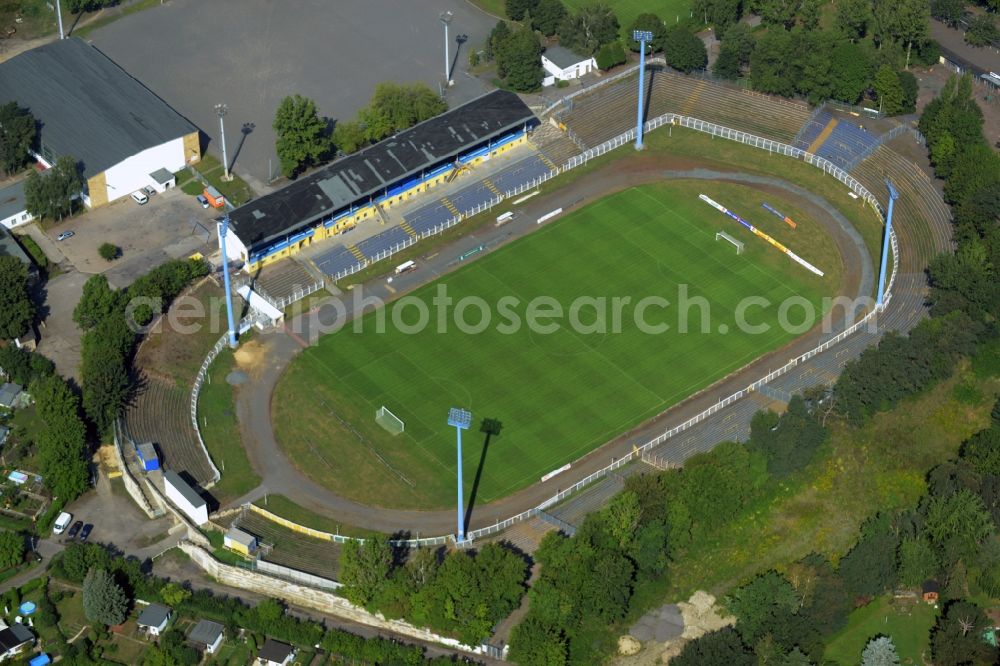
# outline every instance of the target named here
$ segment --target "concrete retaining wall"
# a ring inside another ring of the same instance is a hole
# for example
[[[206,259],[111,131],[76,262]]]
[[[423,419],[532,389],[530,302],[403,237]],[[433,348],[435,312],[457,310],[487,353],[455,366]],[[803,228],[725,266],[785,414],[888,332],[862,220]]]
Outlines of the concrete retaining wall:
[[[482,654],[482,648],[472,648],[454,639],[441,636],[398,620],[388,620],[380,615],[373,614],[332,593],[277,579],[255,571],[224,564],[215,559],[207,550],[189,541],[182,541],[178,546],[203,570],[222,584],[236,588],[243,589],[283,600],[292,604],[316,610],[320,612],[422,641],[440,644],[453,649],[475,654]]]

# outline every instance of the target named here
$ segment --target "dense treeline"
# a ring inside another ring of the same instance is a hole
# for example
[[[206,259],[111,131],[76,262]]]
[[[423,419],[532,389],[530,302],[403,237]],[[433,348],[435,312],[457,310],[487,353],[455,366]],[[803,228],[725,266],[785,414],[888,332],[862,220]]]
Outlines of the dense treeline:
[[[951,373],[958,358],[973,353],[978,345],[996,337],[1000,302],[1000,225],[1000,157],[987,146],[982,133],[982,114],[973,98],[971,79],[967,76],[960,79],[952,76],[938,97],[925,108],[920,121],[920,130],[925,134],[932,162],[939,176],[945,179],[945,198],[953,205],[956,252],[935,257],[929,268],[931,318],[920,323],[907,337],[888,333],[877,347],[866,350],[858,360],[849,363],[836,384],[837,410],[858,424],[875,412],[892,408],[898,401],[921,390]]]
[[[393,548],[386,535],[368,538],[363,545],[355,541],[346,542],[342,551],[340,581],[344,584],[343,592],[352,602],[391,617],[401,618],[439,632],[454,635],[466,644],[477,645],[490,636],[493,626],[517,608],[524,591],[527,574],[527,562],[521,555],[495,543],[485,544],[476,551],[451,551],[446,554],[440,549],[418,549],[408,555]]]
[[[807,661],[791,663],[821,663],[825,638],[842,628],[854,606],[900,586],[919,587],[926,581],[940,581],[940,599],[945,608],[929,636],[934,663],[945,665],[995,663],[1000,652],[982,639],[982,632],[992,627],[980,607],[964,598],[977,588],[992,598],[1000,595],[1000,543],[994,538],[1000,528],[1000,402],[996,402],[991,425],[964,442],[959,458],[934,467],[928,474],[928,492],[915,507],[890,514],[877,513],[862,526],[858,541],[835,568],[820,555],[811,555],[788,567],[784,574],[771,570],[731,591],[724,603],[737,620],[735,630],[716,631],[690,643],[673,663],[697,665],[706,654],[731,653],[737,663],[771,663],[800,653]],[[895,649],[890,646],[872,646],[872,651]],[[899,663],[872,661],[863,663]]]
[[[666,567],[672,558],[695,543],[701,543],[747,511],[755,503],[777,494],[784,479],[806,466],[829,434],[821,422],[822,394],[794,397],[785,415],[760,415],[755,419],[748,444],[729,442],[687,460],[683,469],[627,478],[625,490],[601,511],[588,515],[573,538],[554,532],[546,536],[535,556],[542,573],[529,593],[531,604],[528,614],[513,632],[511,659],[524,664],[595,664],[612,646],[614,625],[629,616],[637,589],[646,586],[663,587]],[[800,441],[802,450],[792,451]]]
[[[243,629],[250,633],[249,641],[259,647],[266,636],[304,647],[318,646],[341,660],[350,662],[400,664],[452,663],[451,659],[426,660],[422,647],[377,637],[368,639],[338,629],[328,629],[317,622],[288,615],[285,606],[275,599],[266,599],[250,607],[236,598],[217,596],[206,590],[193,591],[145,573],[138,560],[113,554],[98,544],[71,544],[52,566],[51,575],[79,584],[84,582],[90,571],[103,571],[128,598],[162,602],[175,610],[192,618],[210,619],[223,624],[230,639]],[[200,654],[185,647],[183,632],[172,627],[160,640],[152,658],[162,660],[154,663],[177,664],[196,664],[200,662]],[[67,650],[72,656],[70,664],[97,664],[93,648],[85,639],[77,642],[77,648]],[[57,612],[46,594],[38,609],[47,618]],[[61,646],[49,645],[66,660],[67,653]]]
[[[16,256],[0,256],[0,340],[10,340],[19,338],[28,331],[34,318],[35,308],[29,293],[29,275],[28,266]]]
[[[137,338],[136,331],[150,322],[156,314],[164,311],[181,290],[195,279],[208,274],[208,265],[199,260],[172,260],[139,277],[128,289],[118,290],[112,289],[103,275],[93,276],[85,283],[82,296],[73,313],[74,320],[83,331],[81,354],[81,367],[83,406],[88,417],[102,435],[107,432],[124,407],[129,391],[131,358]]]

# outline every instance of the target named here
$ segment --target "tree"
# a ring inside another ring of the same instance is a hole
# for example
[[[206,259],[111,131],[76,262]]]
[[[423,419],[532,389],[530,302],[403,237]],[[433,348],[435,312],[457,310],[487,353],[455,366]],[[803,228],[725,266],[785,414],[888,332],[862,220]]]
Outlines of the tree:
[[[540,87],[543,77],[543,72],[540,59],[541,47],[532,30],[526,26],[516,30],[500,43],[497,53],[497,62],[498,72],[502,71],[507,84],[516,91],[526,92],[536,90]]]
[[[505,5],[505,10],[509,19],[516,21],[521,21],[529,10],[532,14],[539,0],[506,0]]]
[[[789,617],[794,614],[800,603],[798,595],[788,580],[773,570],[756,577],[748,583],[733,591],[726,600],[727,607],[737,619],[737,629],[747,644],[753,645],[767,633],[772,632],[777,625],[787,623]]]
[[[0,169],[7,175],[11,175],[21,170],[28,162],[30,158],[30,150],[35,140],[37,132],[37,122],[28,110],[19,107],[17,103],[12,101],[0,106]]]
[[[495,59],[502,43],[510,36],[511,32],[509,26],[505,21],[501,20],[494,27],[487,38],[484,51],[487,60],[491,61]],[[505,76],[503,72],[497,72],[502,79]]]
[[[109,262],[113,261],[119,257],[121,253],[121,248],[111,243],[105,242],[100,245],[98,249],[99,255],[104,259]]]
[[[345,543],[341,556],[341,580],[346,597],[354,603],[370,608],[388,580],[393,560],[392,548],[387,535],[379,535],[366,539],[364,544],[352,540]]]
[[[120,292],[111,288],[105,276],[100,274],[92,276],[85,282],[81,298],[73,312],[73,321],[84,330],[92,328],[112,314],[124,310]]]
[[[868,27],[873,19],[872,6],[872,0],[838,0],[835,24],[852,42],[864,37],[867,33]]]
[[[160,591],[160,596],[164,603],[172,607],[176,607],[191,597],[191,592],[176,583],[171,582],[164,586]]]
[[[662,19],[654,13],[642,13],[637,16],[627,31],[629,38],[627,43],[631,51],[635,52],[639,52],[641,43],[631,38],[635,31],[648,31],[652,33],[652,40],[647,42],[647,52],[659,52],[664,49],[666,37],[666,28]]]
[[[800,8],[802,4],[802,0],[758,0],[753,4],[755,13],[761,16],[762,21],[766,24],[781,26],[788,29],[793,27]]]
[[[730,27],[738,22],[742,13],[743,3],[739,0],[693,0],[691,9],[694,16],[701,17],[705,24],[714,26],[716,34],[720,35]]]
[[[537,4],[531,11],[532,20],[534,28],[546,36],[552,36],[557,32],[560,25],[567,15],[567,11],[561,0],[538,0]]]
[[[100,433],[107,433],[124,408],[129,388],[128,370],[126,358],[135,336],[128,327],[123,316],[109,316],[92,330],[84,334],[81,347],[81,371],[84,410]]]
[[[793,58],[792,43],[792,35],[784,30],[767,31],[758,41],[750,60],[750,76],[754,89],[763,92],[787,96],[793,95],[796,88],[795,77],[791,71],[789,65]]]
[[[930,9],[932,16],[952,27],[956,27],[963,16],[966,3],[962,0],[931,0]]]
[[[548,666],[561,666],[567,663],[568,655],[568,648],[566,637],[559,631],[553,627],[545,624],[533,616],[528,616],[525,620],[519,623],[512,632],[510,641],[511,647],[510,657],[513,662],[524,664],[536,664]]]
[[[625,63],[627,58],[625,51],[619,42],[612,42],[602,46],[598,52],[595,59],[599,69],[606,71],[615,66]]]
[[[69,156],[61,156],[56,161],[55,165],[43,174],[33,170],[29,174],[24,186],[26,210],[39,219],[48,218],[60,220],[64,217],[72,214],[75,202],[83,188],[83,181],[77,161]]]
[[[707,53],[704,43],[693,33],[687,27],[678,25],[670,28],[667,32],[667,40],[664,52],[664,56],[668,65],[685,73],[698,69],[703,69],[707,64]]]
[[[0,339],[11,339],[18,338],[27,331],[34,317],[35,309],[28,292],[28,267],[19,258],[12,256],[0,256]]]
[[[19,532],[5,530],[0,533],[0,570],[6,570],[22,563],[26,548],[24,538]]]
[[[970,664],[993,664],[997,655],[997,649],[983,641],[981,635],[984,630],[991,626],[981,609],[971,602],[958,601],[948,605],[944,612],[938,619],[931,633],[931,654],[935,666],[956,666]]]
[[[708,633],[685,644],[680,654],[670,660],[671,666],[701,666],[714,665],[739,666],[754,666],[757,662],[756,658],[746,647],[735,630],[731,626]]]
[[[940,567],[938,560],[931,545],[921,538],[905,538],[900,545],[898,553],[898,567],[900,581],[907,586],[914,587],[921,585],[924,581],[935,577]]]
[[[874,596],[892,587],[897,580],[896,555],[898,544],[898,536],[892,528],[889,516],[881,513],[863,523],[857,544],[841,559],[839,571],[848,590],[856,597]]]
[[[768,472],[777,478],[784,478],[806,466],[810,461],[816,449],[826,440],[828,432],[808,409],[802,396],[792,397],[785,413],[779,417],[772,412],[760,412],[752,419],[751,430],[750,448],[761,452],[767,460]]]
[[[891,39],[907,45],[905,67],[908,68],[913,43],[925,40],[929,31],[930,5],[926,0],[877,0],[874,9],[874,19],[877,31],[877,40]]]
[[[103,569],[91,569],[84,580],[82,589],[84,613],[88,620],[106,625],[118,625],[124,622],[127,616],[128,600],[124,592],[107,570]]]
[[[895,115],[904,111],[905,94],[897,72],[888,65],[881,65],[876,73],[874,81],[874,89],[882,112],[887,115]]]
[[[1000,30],[998,30],[995,19],[991,14],[979,14],[970,21],[969,27],[965,34],[965,41],[971,45],[979,47],[987,46],[995,42],[1000,41]]]
[[[966,488],[948,496],[932,496],[926,505],[924,530],[931,542],[942,555],[942,561],[953,562],[959,558],[965,558],[973,556],[981,542],[993,533],[993,523],[979,496]]]
[[[276,150],[283,174],[287,177],[293,177],[305,169],[320,162],[330,150],[330,140],[327,134],[328,122],[318,116],[316,105],[314,101],[298,94],[284,97],[277,110],[273,124],[276,135]]]
[[[602,45],[617,40],[620,27],[617,17],[612,9],[608,5],[601,3],[595,3],[581,8],[575,13],[566,17],[560,25],[558,33],[562,44],[568,48],[592,55],[596,54]]]
[[[831,97],[852,104],[857,103],[870,84],[872,73],[872,64],[866,52],[855,43],[849,41],[836,44],[830,53]]]
[[[86,447],[86,428],[80,416],[78,399],[62,378],[55,374],[37,378],[28,388],[34,399],[41,426],[36,434],[36,441],[40,470],[47,486],[55,496],[67,502],[77,497],[87,488],[89,476],[87,463],[85,459]]]
[[[447,105],[438,95],[423,83],[401,84],[384,82],[377,85],[369,104],[359,112],[359,120],[365,127],[366,138],[370,141],[376,142],[439,114],[447,110]]]
[[[891,638],[884,636],[880,636],[870,640],[863,651],[862,656],[861,666],[897,666],[900,662],[898,654]]]

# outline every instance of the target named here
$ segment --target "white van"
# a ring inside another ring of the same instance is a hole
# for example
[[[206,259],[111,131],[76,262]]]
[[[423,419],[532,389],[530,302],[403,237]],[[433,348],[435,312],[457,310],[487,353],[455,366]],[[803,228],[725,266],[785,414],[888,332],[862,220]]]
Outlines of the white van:
[[[72,515],[67,512],[61,512],[57,518],[53,526],[53,533],[58,535],[63,533],[70,524],[72,520]]]
[[[144,205],[149,201],[148,196],[144,192],[140,191],[136,191],[130,194],[134,201],[140,205]]]

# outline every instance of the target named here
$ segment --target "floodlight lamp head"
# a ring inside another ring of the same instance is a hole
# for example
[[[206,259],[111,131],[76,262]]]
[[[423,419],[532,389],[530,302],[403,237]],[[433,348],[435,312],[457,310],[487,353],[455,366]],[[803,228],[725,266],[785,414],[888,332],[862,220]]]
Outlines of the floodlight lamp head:
[[[460,408],[450,408],[448,415],[448,425],[463,429],[468,429],[471,425],[473,415],[471,412]]]
[[[633,30],[633,39],[636,41],[652,41],[653,36],[651,31],[637,30]]]
[[[439,17],[442,23],[446,24],[446,25],[450,23],[453,17],[453,13],[450,10],[445,12],[440,13]]]
[[[890,180],[886,178],[886,184],[889,192],[890,198],[894,200],[899,198],[898,192]]]
[[[218,115],[221,117],[227,114],[228,110],[228,105],[223,103],[215,104],[215,109]]]

